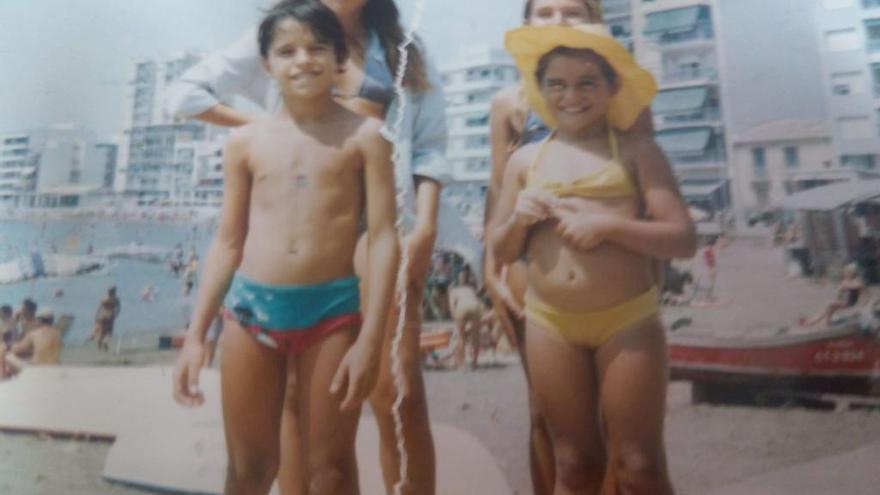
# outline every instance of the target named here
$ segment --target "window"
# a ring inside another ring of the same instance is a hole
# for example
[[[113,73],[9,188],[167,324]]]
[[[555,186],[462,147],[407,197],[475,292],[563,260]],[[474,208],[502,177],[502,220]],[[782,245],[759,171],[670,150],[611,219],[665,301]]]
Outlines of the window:
[[[867,9],[880,7],[880,0],[862,0],[862,6]]]
[[[797,168],[799,165],[798,147],[790,146],[789,147],[785,147],[784,151],[785,159],[785,163],[787,168]]]
[[[875,169],[875,156],[868,154],[862,154],[860,155],[843,155],[841,158],[842,166],[847,167],[867,169]]]
[[[867,117],[845,117],[838,119],[838,123],[841,137],[848,140],[869,139],[874,137],[874,129],[869,118]]]
[[[489,125],[489,117],[488,112],[484,114],[470,117],[465,120],[465,125],[468,127],[483,127]]]
[[[875,52],[880,51],[880,19],[869,19],[865,21],[865,28],[868,47],[867,47],[869,52]]]
[[[757,179],[766,179],[766,173],[765,148],[753,148],[752,151],[753,166],[754,176]]]
[[[867,93],[867,81],[865,76],[862,72],[856,71],[851,72],[835,73],[831,75],[832,94],[840,96],[845,95],[855,95]]]
[[[855,0],[822,0],[823,7],[827,10],[832,10],[846,8],[855,6]]]
[[[828,50],[832,52],[838,52],[856,50],[862,47],[861,45],[858,33],[855,29],[846,29],[831,31],[825,33],[826,43]]]

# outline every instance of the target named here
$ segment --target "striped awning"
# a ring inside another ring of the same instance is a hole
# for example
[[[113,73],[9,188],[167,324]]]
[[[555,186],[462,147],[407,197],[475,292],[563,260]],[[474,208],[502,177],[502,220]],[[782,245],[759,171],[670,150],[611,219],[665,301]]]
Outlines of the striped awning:
[[[655,137],[657,142],[666,153],[673,154],[696,154],[705,152],[712,135],[712,130],[709,128],[688,128],[686,129],[676,129],[660,131],[656,133]]]
[[[709,91],[707,87],[706,86],[696,87],[662,91],[657,94],[652,104],[652,110],[654,114],[660,114],[682,112],[700,109],[704,107],[708,97]]]

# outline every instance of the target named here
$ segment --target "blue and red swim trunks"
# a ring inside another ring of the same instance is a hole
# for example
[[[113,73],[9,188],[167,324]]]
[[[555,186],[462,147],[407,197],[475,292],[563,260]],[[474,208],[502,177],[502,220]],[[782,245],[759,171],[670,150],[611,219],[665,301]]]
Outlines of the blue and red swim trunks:
[[[317,284],[285,285],[261,283],[250,279],[240,273],[235,273],[224,302],[225,309],[224,318],[235,320],[261,343],[275,349],[284,354],[299,354],[336,330],[360,324],[359,278],[355,276],[337,279]]]

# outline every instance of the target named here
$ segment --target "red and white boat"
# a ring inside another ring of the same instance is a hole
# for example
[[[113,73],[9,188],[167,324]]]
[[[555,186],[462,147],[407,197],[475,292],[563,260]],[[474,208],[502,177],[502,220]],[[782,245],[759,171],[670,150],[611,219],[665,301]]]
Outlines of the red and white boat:
[[[714,386],[720,389],[782,389],[810,392],[867,395],[880,395],[880,336],[875,332],[863,332],[857,320],[809,333],[788,334],[742,339],[732,339],[670,334],[668,343],[672,379],[690,380],[696,385],[695,392]]]

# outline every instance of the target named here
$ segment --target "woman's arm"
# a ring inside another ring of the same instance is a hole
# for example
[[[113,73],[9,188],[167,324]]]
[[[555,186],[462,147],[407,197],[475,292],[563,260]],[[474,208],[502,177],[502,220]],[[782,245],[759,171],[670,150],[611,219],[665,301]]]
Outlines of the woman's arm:
[[[273,86],[261,65],[255,30],[250,30],[228,47],[210,54],[188,70],[169,86],[165,99],[165,109],[168,114],[177,118],[195,118],[212,124],[224,126],[239,126],[250,122],[255,118],[252,114],[228,106],[233,96],[242,96],[263,108],[267,103],[266,99]]]

